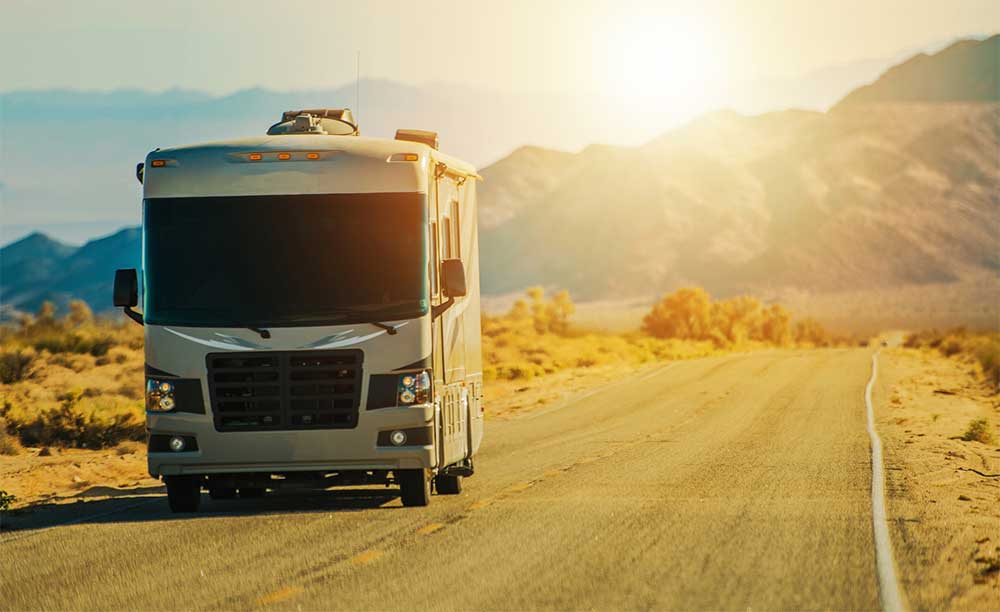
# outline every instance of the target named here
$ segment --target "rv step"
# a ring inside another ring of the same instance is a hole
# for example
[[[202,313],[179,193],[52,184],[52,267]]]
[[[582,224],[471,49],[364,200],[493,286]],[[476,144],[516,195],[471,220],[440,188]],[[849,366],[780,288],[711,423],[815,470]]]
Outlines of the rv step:
[[[455,476],[468,477],[474,475],[474,467],[471,460],[467,459],[459,463],[447,467],[441,472],[447,476]]]

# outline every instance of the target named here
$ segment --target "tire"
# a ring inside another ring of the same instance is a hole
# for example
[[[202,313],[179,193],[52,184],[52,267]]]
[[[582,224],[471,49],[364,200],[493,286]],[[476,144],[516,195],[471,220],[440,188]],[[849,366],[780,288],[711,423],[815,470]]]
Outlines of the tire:
[[[430,503],[431,487],[431,482],[427,475],[426,471],[422,469],[412,469],[408,470],[398,470],[395,475],[400,487],[402,503],[407,507],[413,507],[426,506]]]
[[[235,499],[237,496],[237,489],[234,487],[209,487],[209,495],[212,500],[226,500]]]
[[[445,495],[456,495],[462,492],[462,476],[451,476],[440,474],[435,477],[435,487],[438,494]]]
[[[252,487],[244,488],[240,487],[239,490],[239,496],[242,498],[260,498],[265,496],[266,492],[266,488],[260,487]]]
[[[172,512],[177,513],[192,513],[197,511],[200,503],[201,476],[166,476],[165,480],[169,505]]]

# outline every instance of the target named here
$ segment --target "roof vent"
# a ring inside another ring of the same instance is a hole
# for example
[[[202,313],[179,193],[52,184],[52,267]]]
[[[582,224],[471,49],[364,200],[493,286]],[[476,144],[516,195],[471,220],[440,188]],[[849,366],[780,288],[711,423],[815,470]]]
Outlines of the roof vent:
[[[286,111],[282,114],[281,121],[271,126],[267,131],[267,135],[309,134],[338,135],[356,136],[360,134],[350,109],[306,109]]]
[[[438,133],[430,131],[411,129],[397,129],[395,136],[396,140],[416,142],[424,144],[438,150],[439,146]]]

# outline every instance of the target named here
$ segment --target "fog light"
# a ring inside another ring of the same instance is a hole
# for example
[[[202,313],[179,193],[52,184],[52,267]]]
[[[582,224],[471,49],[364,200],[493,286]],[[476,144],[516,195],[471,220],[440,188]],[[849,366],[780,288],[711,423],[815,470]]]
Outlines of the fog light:
[[[185,442],[183,438],[179,436],[174,436],[169,439],[168,445],[171,451],[176,452],[182,452],[185,448]],[[405,440],[405,434],[404,437]]]
[[[393,445],[397,446],[401,446],[405,444],[407,440],[407,436],[405,432],[400,430],[394,430],[390,435],[390,441]]]

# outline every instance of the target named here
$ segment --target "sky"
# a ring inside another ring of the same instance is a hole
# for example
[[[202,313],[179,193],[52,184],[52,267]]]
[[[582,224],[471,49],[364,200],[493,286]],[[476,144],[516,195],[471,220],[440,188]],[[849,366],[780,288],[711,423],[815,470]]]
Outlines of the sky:
[[[359,50],[362,75],[416,84],[444,81],[509,92],[579,92],[616,91],[627,97],[652,99],[668,104],[695,91],[710,91],[726,81],[795,76],[822,68],[867,59],[888,57],[935,42],[1000,30],[1000,2],[993,0],[924,1],[920,0],[862,0],[650,1],[602,0],[548,1],[490,0],[356,1],[169,0],[158,2],[91,0],[86,2],[5,0],[0,28],[0,91],[59,88],[94,89],[138,88],[160,90],[177,87],[221,94],[256,86],[285,90],[327,87],[354,81]]]

